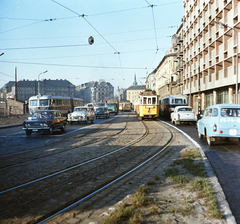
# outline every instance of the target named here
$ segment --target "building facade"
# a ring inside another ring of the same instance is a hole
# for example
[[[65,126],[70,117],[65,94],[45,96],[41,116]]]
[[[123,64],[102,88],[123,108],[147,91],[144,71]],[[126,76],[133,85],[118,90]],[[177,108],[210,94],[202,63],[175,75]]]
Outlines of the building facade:
[[[7,98],[14,99],[18,100],[16,101],[24,102],[28,101],[28,99],[32,96],[36,95],[39,93],[42,95],[47,95],[66,96],[75,97],[75,87],[73,84],[66,80],[50,80],[43,79],[45,80],[40,80],[39,83],[35,80],[33,81],[27,80],[23,80],[15,82],[10,81],[0,90],[1,94],[1,98],[4,102]],[[39,89],[37,88],[40,87]]]
[[[184,2],[183,29],[184,33],[183,44],[183,59],[184,63],[183,78],[183,93],[187,95],[189,100],[189,105],[193,106],[196,111],[203,110],[210,105],[222,103],[239,103],[238,84],[239,77],[237,73],[239,65],[239,60],[236,62],[237,57],[239,57],[238,48],[238,43],[240,28],[240,2],[235,0],[226,0],[222,1],[214,0],[188,0]],[[214,21],[218,21],[224,24],[223,28]],[[238,97],[238,102],[235,101]]]
[[[109,82],[105,82],[105,80],[100,80],[97,82],[98,81],[94,81],[82,84],[78,86],[76,86],[76,96],[81,98],[83,99],[85,103],[104,102],[108,99],[113,99],[114,97],[114,88]]]
[[[126,88],[126,100],[129,100],[132,104],[133,105],[134,105],[136,101],[137,101],[140,94],[140,93],[146,89],[146,86],[144,85],[134,85],[130,86],[127,90]]]

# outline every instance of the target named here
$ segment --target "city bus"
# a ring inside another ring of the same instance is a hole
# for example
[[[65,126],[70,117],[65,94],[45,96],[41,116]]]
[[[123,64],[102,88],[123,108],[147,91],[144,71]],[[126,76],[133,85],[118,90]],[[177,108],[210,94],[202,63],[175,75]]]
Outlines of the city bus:
[[[37,95],[29,98],[29,119],[35,111],[40,110],[60,110],[64,116],[67,116],[67,114],[73,111],[74,107],[80,106],[84,106],[84,102],[83,99],[79,98],[66,97],[60,96],[52,96],[46,95],[40,96],[42,95]]]
[[[166,97],[165,97],[159,100],[159,113],[160,117],[163,117],[167,119],[170,119],[170,114],[175,110],[173,109],[177,106],[187,106],[187,97],[183,95],[171,95]]]

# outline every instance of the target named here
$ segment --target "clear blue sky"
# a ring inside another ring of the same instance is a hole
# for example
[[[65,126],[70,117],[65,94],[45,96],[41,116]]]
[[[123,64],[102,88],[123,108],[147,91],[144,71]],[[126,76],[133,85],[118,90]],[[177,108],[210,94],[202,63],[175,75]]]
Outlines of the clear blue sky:
[[[183,12],[182,1],[175,0],[55,0],[0,0],[0,53],[4,53],[0,58],[0,88],[9,81],[15,81],[15,67],[17,67],[17,74],[18,80],[37,80],[40,73],[48,69],[48,73],[41,74],[40,79],[66,79],[76,85],[91,81],[97,81],[104,79],[112,84],[116,92],[117,87],[124,88],[131,86],[134,80],[134,74],[136,74],[138,84],[144,84],[144,79],[159,63],[171,45],[171,37],[180,25]],[[93,45],[88,45],[88,39],[92,35],[95,41]]]

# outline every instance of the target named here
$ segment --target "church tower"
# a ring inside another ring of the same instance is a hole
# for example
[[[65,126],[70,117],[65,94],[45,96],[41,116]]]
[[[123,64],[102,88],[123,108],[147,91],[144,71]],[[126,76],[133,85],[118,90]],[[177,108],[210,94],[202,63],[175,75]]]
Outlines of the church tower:
[[[134,78],[133,86],[137,86],[136,75],[135,73]]]

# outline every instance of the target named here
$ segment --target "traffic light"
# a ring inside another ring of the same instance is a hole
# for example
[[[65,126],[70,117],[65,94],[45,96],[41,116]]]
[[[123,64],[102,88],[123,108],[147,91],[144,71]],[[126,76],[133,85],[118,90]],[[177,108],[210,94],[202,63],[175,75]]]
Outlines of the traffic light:
[[[94,42],[94,39],[91,35],[88,39],[88,42],[91,46]]]

